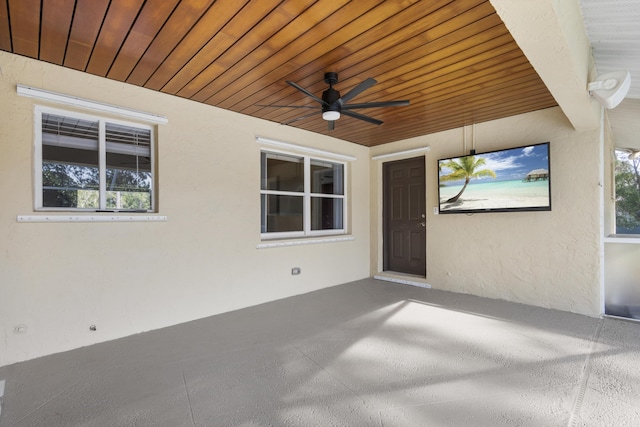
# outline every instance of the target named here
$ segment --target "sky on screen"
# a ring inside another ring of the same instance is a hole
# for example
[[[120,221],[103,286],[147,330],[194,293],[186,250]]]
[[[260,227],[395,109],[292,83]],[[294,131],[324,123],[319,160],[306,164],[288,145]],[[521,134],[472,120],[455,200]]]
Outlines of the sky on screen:
[[[477,154],[475,158],[484,158],[486,163],[481,169],[489,169],[494,171],[497,176],[496,180],[490,177],[484,177],[473,179],[482,180],[502,181],[511,180],[521,180],[531,171],[537,169],[548,169],[548,145],[543,144],[487,153]],[[439,174],[442,176],[451,173],[451,170],[443,167]]]

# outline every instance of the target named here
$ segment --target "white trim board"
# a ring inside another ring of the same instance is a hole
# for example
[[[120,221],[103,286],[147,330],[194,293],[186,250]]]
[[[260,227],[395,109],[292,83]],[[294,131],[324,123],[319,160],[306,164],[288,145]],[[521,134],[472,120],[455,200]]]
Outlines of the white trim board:
[[[277,247],[282,247],[313,244],[328,243],[347,241],[352,241],[356,238],[349,236],[346,237],[334,237],[330,238],[308,239],[301,240],[281,241],[276,241],[268,243],[261,243],[255,246],[257,249],[261,249]]]
[[[21,96],[29,97],[52,102],[104,112],[112,113],[132,118],[143,120],[147,122],[159,124],[168,124],[167,117],[155,114],[126,108],[91,100],[73,96],[62,94],[19,84],[17,86],[17,94]]]
[[[53,223],[68,222],[163,222],[167,221],[167,217],[158,215],[141,215],[137,216],[131,215],[69,215],[59,214],[57,215],[21,215],[17,216],[17,222],[24,223],[40,223],[49,222]]]
[[[605,243],[612,243],[619,244],[617,243],[626,244],[640,244],[640,236],[638,237],[606,237],[603,239]]]
[[[265,145],[292,150],[296,150],[302,152],[313,154],[344,161],[355,161],[357,157],[335,153],[329,151],[312,148],[290,143],[278,141],[258,136],[256,138],[256,142]]]
[[[395,157],[421,153],[430,151],[430,146],[425,146],[427,147],[422,147],[403,151],[395,152],[373,156],[371,159],[374,160],[379,160],[391,158]]]

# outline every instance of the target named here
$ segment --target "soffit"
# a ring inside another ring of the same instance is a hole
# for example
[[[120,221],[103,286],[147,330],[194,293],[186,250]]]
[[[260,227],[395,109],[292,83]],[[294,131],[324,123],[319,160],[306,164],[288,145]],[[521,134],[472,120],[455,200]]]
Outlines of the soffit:
[[[627,70],[631,75],[631,87],[626,97],[618,107],[608,111],[609,118],[615,142],[618,147],[640,149],[640,0],[608,0],[604,2],[600,0],[580,0],[585,25],[592,47],[596,71],[598,75],[614,71]]]
[[[194,0],[132,0],[127,2],[55,0],[0,0],[0,49],[77,70],[279,123],[301,116],[302,109],[268,108],[259,104],[315,106],[315,102],[284,82],[289,79],[320,97],[326,86],[322,78],[327,71],[339,72],[339,82],[334,86],[344,94],[370,76],[379,83],[352,100],[357,103],[409,99],[411,106],[357,110],[385,122],[381,127],[343,116],[331,132],[319,115],[294,122],[289,125],[367,146],[372,146],[550,107],[558,105],[487,0],[358,1]]]

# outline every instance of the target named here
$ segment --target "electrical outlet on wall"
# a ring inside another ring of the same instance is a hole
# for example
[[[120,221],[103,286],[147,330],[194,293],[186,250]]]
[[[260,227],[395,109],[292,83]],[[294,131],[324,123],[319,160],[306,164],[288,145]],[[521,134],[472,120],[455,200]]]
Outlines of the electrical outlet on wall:
[[[301,269],[299,267],[295,267],[291,269],[291,275],[297,275],[301,274]]]

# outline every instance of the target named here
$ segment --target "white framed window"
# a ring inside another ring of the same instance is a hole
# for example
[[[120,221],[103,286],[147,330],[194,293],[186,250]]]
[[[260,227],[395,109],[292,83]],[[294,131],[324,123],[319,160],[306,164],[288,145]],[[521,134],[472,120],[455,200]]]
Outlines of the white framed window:
[[[615,181],[615,202],[616,234],[640,235],[640,150],[624,149],[615,149],[614,177]]]
[[[344,163],[308,156],[268,150],[261,150],[261,185],[260,189],[261,205],[261,238],[282,238],[319,235],[342,234],[346,233],[346,209],[347,205],[345,188],[346,176],[346,167]]]
[[[35,106],[35,210],[58,211],[96,211],[155,212],[155,192],[154,127],[147,125],[39,106]]]

